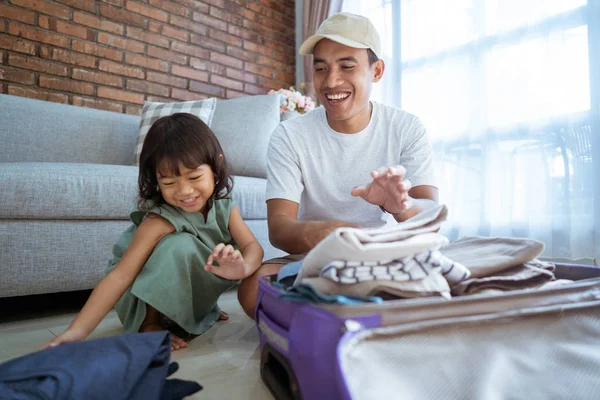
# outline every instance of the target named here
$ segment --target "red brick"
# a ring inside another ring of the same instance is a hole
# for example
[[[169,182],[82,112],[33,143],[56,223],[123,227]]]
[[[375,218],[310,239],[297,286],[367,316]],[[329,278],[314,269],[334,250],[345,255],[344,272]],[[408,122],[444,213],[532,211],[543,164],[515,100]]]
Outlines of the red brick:
[[[261,87],[268,89],[272,89],[276,90],[282,87],[282,86],[286,87],[288,86],[288,82],[275,80],[259,77],[258,80],[258,85]],[[293,85],[293,81],[289,83]]]
[[[275,31],[282,32],[284,32],[289,28],[284,25],[283,24],[278,22],[271,18],[269,18],[265,16],[260,15],[258,16],[258,20],[257,22],[262,25]]]
[[[259,3],[263,4],[266,8],[277,11],[281,13],[285,13],[285,5],[278,1],[268,0],[258,0]]]
[[[35,77],[34,73],[17,69],[2,66],[0,69],[0,81],[9,81],[16,82],[28,85],[31,85],[35,83]]]
[[[74,68],[72,72],[72,79],[77,80],[81,80],[98,84],[116,87],[120,88],[123,87],[123,79],[122,77],[104,73],[96,71],[91,71],[75,68]]]
[[[103,32],[98,32],[98,42],[104,44],[137,53],[144,53],[145,48],[144,44],[136,41],[108,34]]]
[[[144,78],[144,71],[139,68],[126,66],[121,64],[106,60],[100,60],[99,64],[98,69],[102,71],[120,75],[142,79]]]
[[[293,85],[295,81],[295,73],[289,74],[288,74],[281,72],[275,72],[274,77],[275,80],[281,82],[288,82],[292,84]]]
[[[26,25],[22,25],[11,22],[9,22],[9,28],[8,33],[15,36],[21,37],[35,41],[43,43],[49,44],[60,47],[68,47],[69,42],[69,38],[61,35],[57,35],[49,32],[40,30]]]
[[[127,81],[126,88],[133,91],[169,97],[170,93],[170,88],[159,84],[136,80],[128,79]]]
[[[264,46],[248,41],[244,41],[243,46],[246,50],[256,53],[260,53],[267,56],[272,56],[273,52],[271,48]]]
[[[125,0],[100,0],[100,1],[119,7],[123,7],[123,4]]]
[[[243,23],[244,28],[246,28],[256,32],[264,36],[271,37],[268,35],[270,35],[272,31],[268,28],[258,23],[247,20],[244,20]]]
[[[206,15],[202,13],[194,12],[193,15],[193,20],[201,23],[205,25],[225,31],[227,31],[227,23],[223,21],[217,19]]]
[[[167,48],[169,48],[169,40],[160,35],[154,34],[146,31],[131,27],[127,27],[127,31],[126,33],[127,37],[135,39],[144,42],[148,43]]]
[[[175,88],[172,89],[171,97],[175,99],[187,101],[194,100],[198,100],[207,98],[207,96],[206,96],[181,89]]]
[[[166,0],[149,0],[149,4],[156,8],[160,8],[172,14],[176,14],[185,17],[189,17],[191,13],[189,7],[183,6],[183,5]]]
[[[35,99],[46,101],[68,104],[68,96],[65,94],[61,94],[49,92],[35,88],[31,88],[23,87],[12,85],[8,85],[8,94],[21,97],[25,97]]]
[[[246,62],[245,66],[245,70],[253,73],[256,74],[271,78],[273,75],[273,69],[250,63]]]
[[[216,51],[224,53],[226,50],[226,45],[219,41],[203,36],[192,34],[190,38],[190,42],[194,45],[196,45]]]
[[[170,61],[178,63],[184,65],[186,65],[188,61],[188,56],[181,54],[176,53],[171,51],[148,45],[148,56]]]
[[[257,18],[257,14],[253,11],[246,8],[241,8],[240,10],[240,14],[243,18],[248,20],[251,21],[255,21]]]
[[[279,70],[284,69],[286,65],[285,64],[272,59],[261,55],[258,59],[258,64],[270,67],[273,69]]]
[[[158,59],[145,57],[145,56],[133,54],[125,54],[125,61],[126,63],[135,65],[160,71],[167,72],[169,68],[169,64],[166,62]]]
[[[227,89],[225,98],[230,99],[234,98],[243,97],[247,96],[247,94],[242,92],[235,91],[230,89]]]
[[[217,85],[236,90],[243,90],[244,86],[245,85],[241,82],[237,81],[217,75],[213,74],[210,78],[210,82]]]
[[[160,96],[154,95],[148,95],[147,98],[148,101],[157,102],[172,102],[172,99]]]
[[[90,41],[94,41],[94,32],[91,30],[85,27],[58,20],[44,16],[39,16],[39,24],[42,28],[65,34],[71,36],[75,36]]]
[[[209,36],[212,38],[222,41],[231,45],[241,47],[242,45],[242,40],[238,37],[228,34],[218,30],[213,29],[209,29]]]
[[[0,48],[2,48],[13,51],[33,55],[35,55],[36,51],[36,47],[35,43],[23,40],[17,37],[10,36],[6,35],[0,35]]]
[[[119,24],[87,14],[76,11],[75,10],[73,18],[74,22],[91,27],[96,29],[101,30],[120,35],[124,34],[124,26],[121,24]]]
[[[209,71],[213,73],[224,75],[226,68],[223,66],[206,60],[202,60],[194,58],[190,58],[190,66],[196,69]]]
[[[172,65],[171,72],[174,75],[181,76],[187,78],[193,79],[199,81],[208,82],[208,78],[209,74],[204,71],[199,71],[194,69],[183,67],[176,65]]]
[[[170,23],[175,26],[186,29],[186,30],[195,32],[202,35],[206,35],[208,31],[207,27],[205,26],[191,21],[177,16],[171,15],[170,19]]]
[[[159,73],[148,70],[146,78],[149,81],[160,83],[171,86],[182,88],[187,88],[187,79],[179,78],[169,75]]]
[[[87,95],[92,95],[94,91],[94,86],[87,83],[74,81],[72,80],[46,76],[47,75],[41,75],[39,79],[39,86],[42,87],[56,90]]]
[[[163,27],[163,25],[159,22],[155,22],[157,21],[150,20],[148,26],[149,31],[156,33],[161,34]]]
[[[264,10],[262,6],[256,2],[248,2],[247,7],[253,11],[257,13],[261,13],[265,11]]]
[[[227,28],[229,33],[236,36],[241,37],[246,40],[259,44],[259,45],[264,44],[264,38],[258,34],[247,29],[231,25]]]
[[[92,0],[54,0],[57,2],[65,4],[72,7],[73,8],[84,10],[92,13],[96,13],[96,1]]]
[[[12,4],[33,10],[33,11],[45,14],[52,15],[64,19],[70,19],[70,10],[69,8],[50,3],[42,0],[11,0]]]
[[[116,89],[104,87],[98,87],[98,97],[106,98],[108,99],[120,101],[137,104],[144,104],[144,95]]]
[[[58,61],[69,64],[77,65],[78,66],[92,68],[96,68],[96,58],[92,56],[76,53],[61,49],[54,49],[52,60]]]
[[[125,109],[125,113],[127,114],[140,116],[143,110],[143,108],[138,106],[133,106],[127,105]]]
[[[217,7],[224,8],[225,6],[225,1],[223,0],[203,0],[204,2]],[[211,9],[213,8],[215,7],[211,7]]]
[[[44,72],[55,75],[63,76],[67,76],[67,67],[59,65],[57,63],[44,60],[38,58],[34,58],[13,54],[9,54],[8,63],[9,65],[29,70]]]
[[[231,78],[243,81],[249,83],[256,83],[257,79],[256,75],[242,71],[237,70],[229,68],[227,68],[226,71],[226,75]]]
[[[121,51],[98,45],[94,43],[85,41],[73,40],[72,43],[72,49],[75,51],[92,55],[97,56],[101,58],[106,58],[111,59],[117,61],[121,61],[122,59],[123,52]]]
[[[242,25],[242,17],[238,12],[243,8],[233,4],[231,7],[227,7],[227,11],[216,7],[210,7],[210,15],[214,17],[228,22],[232,24],[238,25]],[[231,8],[235,6],[237,8]]]
[[[126,9],[135,13],[137,13],[150,18],[164,22],[168,22],[168,13],[161,10],[143,5],[139,3],[134,2],[130,0],[126,0]]]
[[[188,42],[189,40],[189,33],[183,30],[177,29],[172,27],[168,25],[165,25],[162,29],[162,34],[169,37],[180,40],[181,41]]]
[[[182,4],[190,9],[194,9],[202,13],[208,13],[209,11],[209,5],[203,2],[202,2],[195,0],[173,0],[176,2]]]
[[[227,54],[234,57],[234,58],[246,61],[255,62],[257,61],[258,55],[259,54],[249,51],[245,50],[235,47],[228,46],[227,50]]]
[[[123,112],[123,105],[121,104],[109,101],[97,99],[85,98],[77,96],[73,96],[73,105],[77,106],[103,110],[121,113]]]
[[[196,45],[191,45],[184,43],[176,41],[172,41],[171,48],[174,51],[190,55],[204,59],[208,59],[210,55],[209,51],[200,47]]]
[[[288,50],[286,45],[272,40],[265,40],[264,42],[264,46],[271,49],[279,52],[284,53]],[[293,51],[295,54],[295,45]]]
[[[118,8],[104,4],[99,4],[99,11],[102,16],[114,21],[120,22],[142,28],[146,28],[148,23],[148,19],[138,14],[131,12]]]
[[[4,18],[11,20],[17,21],[32,25],[35,24],[35,16],[34,12],[28,11],[21,8],[13,7],[4,3],[0,3],[0,15]]]
[[[199,92],[209,95],[219,97],[224,97],[225,93],[224,89],[220,87],[192,80],[190,84],[189,90]]]
[[[267,89],[253,85],[249,84],[245,84],[244,87],[244,92],[250,94],[265,94],[269,91]]]
[[[242,61],[226,55],[215,53],[211,53],[210,56],[210,60],[224,65],[239,69],[243,69],[243,63]]]

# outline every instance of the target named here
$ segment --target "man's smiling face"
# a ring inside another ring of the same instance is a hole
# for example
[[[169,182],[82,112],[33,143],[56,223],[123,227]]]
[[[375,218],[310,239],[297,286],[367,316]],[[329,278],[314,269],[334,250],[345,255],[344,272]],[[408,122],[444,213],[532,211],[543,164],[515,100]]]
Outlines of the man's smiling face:
[[[354,119],[360,119],[370,112],[369,101],[373,82],[377,82],[383,74],[383,61],[379,60],[370,66],[367,50],[349,47],[327,39],[322,39],[314,46],[313,80],[315,91],[320,103],[324,105],[327,112],[327,118],[330,123],[340,122],[351,125]]]

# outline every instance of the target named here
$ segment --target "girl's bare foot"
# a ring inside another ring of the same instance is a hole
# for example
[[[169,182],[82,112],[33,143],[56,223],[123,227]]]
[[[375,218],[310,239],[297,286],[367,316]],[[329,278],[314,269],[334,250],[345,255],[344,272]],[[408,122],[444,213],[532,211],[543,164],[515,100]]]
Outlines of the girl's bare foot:
[[[145,322],[140,327],[139,332],[154,332],[168,330],[158,322]],[[174,351],[184,348],[188,346],[187,342],[181,338],[177,336],[170,332],[171,344],[171,350]]]
[[[221,311],[219,315],[218,321],[226,321],[230,318],[229,317],[228,313]]]

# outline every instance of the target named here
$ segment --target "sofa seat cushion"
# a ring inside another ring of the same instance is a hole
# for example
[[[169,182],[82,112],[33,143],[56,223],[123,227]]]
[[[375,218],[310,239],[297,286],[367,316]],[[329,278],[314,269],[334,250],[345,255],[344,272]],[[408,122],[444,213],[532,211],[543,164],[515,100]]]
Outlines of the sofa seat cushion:
[[[0,167],[0,218],[9,219],[127,219],[136,203],[136,194],[138,167],[129,166],[73,163],[2,163]]]
[[[63,219],[86,220],[122,220],[129,219],[129,214],[135,209],[137,198],[137,184],[138,168],[133,166],[69,163],[0,163],[0,219],[12,219],[59,220]],[[234,176],[235,185],[232,196],[239,206],[243,219],[266,219],[265,191],[266,179]]]

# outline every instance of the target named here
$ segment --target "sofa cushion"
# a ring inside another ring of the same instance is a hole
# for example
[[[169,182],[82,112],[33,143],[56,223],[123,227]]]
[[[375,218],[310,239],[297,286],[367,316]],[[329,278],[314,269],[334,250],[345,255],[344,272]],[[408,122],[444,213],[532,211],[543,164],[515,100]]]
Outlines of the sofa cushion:
[[[218,100],[211,127],[220,142],[226,157],[233,170],[234,175],[266,178],[266,157],[268,144],[272,133],[280,121],[280,97],[276,95],[255,95],[226,100]]]
[[[167,103],[153,102],[145,101],[142,111],[137,142],[134,152],[134,156],[133,165],[139,165],[139,160],[144,140],[148,131],[154,122],[160,118],[166,116],[176,113],[189,113],[198,117],[210,127],[213,117],[216,102],[216,98],[210,98],[209,99],[181,102],[173,102]]]
[[[136,206],[138,167],[93,164],[45,163],[0,163],[0,219],[44,219],[49,220],[64,219],[87,220],[91,219],[106,220],[126,220]],[[243,219],[266,219],[265,191],[266,179],[234,176],[235,186],[231,197],[238,203]]]
[[[0,94],[0,137],[2,141],[0,148],[0,162],[50,162],[131,165],[131,159],[139,128],[140,117],[136,116],[37,100],[14,96]]]

